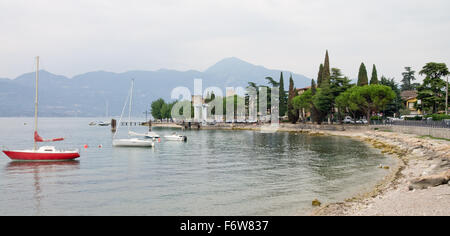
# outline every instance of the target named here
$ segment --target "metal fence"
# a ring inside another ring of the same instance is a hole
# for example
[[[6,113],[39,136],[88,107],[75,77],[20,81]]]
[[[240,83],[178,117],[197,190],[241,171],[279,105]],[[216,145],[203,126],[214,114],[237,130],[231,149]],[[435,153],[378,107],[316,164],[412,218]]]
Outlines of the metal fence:
[[[384,121],[372,121],[373,126],[374,125],[388,125],[409,126],[422,127],[437,128],[450,128],[450,120],[437,121],[429,120],[386,120]]]

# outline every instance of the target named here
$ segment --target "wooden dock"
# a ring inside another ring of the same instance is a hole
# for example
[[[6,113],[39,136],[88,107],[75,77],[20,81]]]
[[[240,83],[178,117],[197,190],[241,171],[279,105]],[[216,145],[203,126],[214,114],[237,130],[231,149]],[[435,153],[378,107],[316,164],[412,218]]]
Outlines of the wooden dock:
[[[179,123],[171,122],[154,122],[150,121],[146,122],[126,121],[120,123],[120,126],[147,126],[149,127],[149,131],[151,131],[152,127],[173,128],[178,128],[183,130],[190,129],[194,129],[198,130],[201,129],[201,123],[199,122],[177,122]],[[111,129],[114,133],[117,129],[117,121],[114,119],[112,119],[111,124]]]

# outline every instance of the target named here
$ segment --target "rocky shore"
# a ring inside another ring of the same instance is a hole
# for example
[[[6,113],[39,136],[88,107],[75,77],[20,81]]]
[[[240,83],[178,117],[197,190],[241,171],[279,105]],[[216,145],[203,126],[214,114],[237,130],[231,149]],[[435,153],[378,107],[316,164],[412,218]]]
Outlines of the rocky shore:
[[[381,150],[382,153],[398,158],[399,162],[398,166],[391,168],[391,174],[378,184],[372,192],[361,194],[345,201],[345,202],[329,204],[313,212],[313,215],[325,215],[332,216],[336,215],[351,216],[358,215],[369,216],[373,215],[384,216],[406,215],[421,216],[450,215],[450,142],[445,140],[439,140],[421,137],[414,135],[372,130],[373,131],[331,131],[319,132],[323,134],[345,136],[355,138],[365,142]]]

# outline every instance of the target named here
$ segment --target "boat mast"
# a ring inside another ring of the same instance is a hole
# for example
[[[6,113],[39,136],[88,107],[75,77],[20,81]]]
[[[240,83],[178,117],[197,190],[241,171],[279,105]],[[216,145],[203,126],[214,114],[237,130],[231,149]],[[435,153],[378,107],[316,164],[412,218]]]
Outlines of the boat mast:
[[[39,56],[37,56],[36,59],[36,83],[35,100],[35,133],[37,132],[38,128],[38,89],[39,71]],[[33,138],[34,142],[34,150],[37,150],[37,143],[35,139],[36,138]]]
[[[132,79],[132,84],[131,88],[130,97],[129,112],[128,133],[130,132],[131,120],[132,103],[133,94],[134,84],[134,79]]]

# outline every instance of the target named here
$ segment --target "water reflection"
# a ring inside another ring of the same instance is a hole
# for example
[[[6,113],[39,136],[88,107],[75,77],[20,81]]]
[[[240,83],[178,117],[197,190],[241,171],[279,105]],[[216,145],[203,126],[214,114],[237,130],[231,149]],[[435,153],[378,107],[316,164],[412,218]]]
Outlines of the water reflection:
[[[183,133],[189,137],[188,143],[164,142],[158,143],[155,148],[145,149],[112,147],[109,128],[87,126],[91,119],[69,119],[43,118],[40,125],[48,136],[60,136],[62,126],[65,132],[72,135],[61,148],[81,147],[82,157],[79,162],[12,162],[0,155],[0,215],[267,215],[293,215],[311,210],[311,200],[316,198],[325,203],[344,200],[367,186],[372,186],[388,172],[378,168],[379,164],[388,165],[394,164],[379,153],[368,149],[365,145],[351,139],[330,137],[315,137],[301,134],[289,133],[264,134],[251,131],[187,130]],[[0,144],[20,148],[29,137],[29,126],[23,126],[23,122],[33,122],[28,119],[0,119]],[[163,136],[170,134],[175,130],[157,128],[156,132]],[[137,132],[145,132],[148,127],[135,127]],[[87,143],[89,148],[82,148]]]
[[[44,194],[42,194],[42,183],[43,179],[42,175],[50,173],[57,173],[71,170],[75,170],[79,169],[79,160],[72,160],[68,161],[51,161],[33,162],[29,162],[13,161],[9,162],[5,169],[7,174],[22,174],[20,175],[33,174],[33,198],[35,201],[34,208],[36,211],[35,215],[41,215],[42,212],[41,203],[44,199],[43,198]]]

